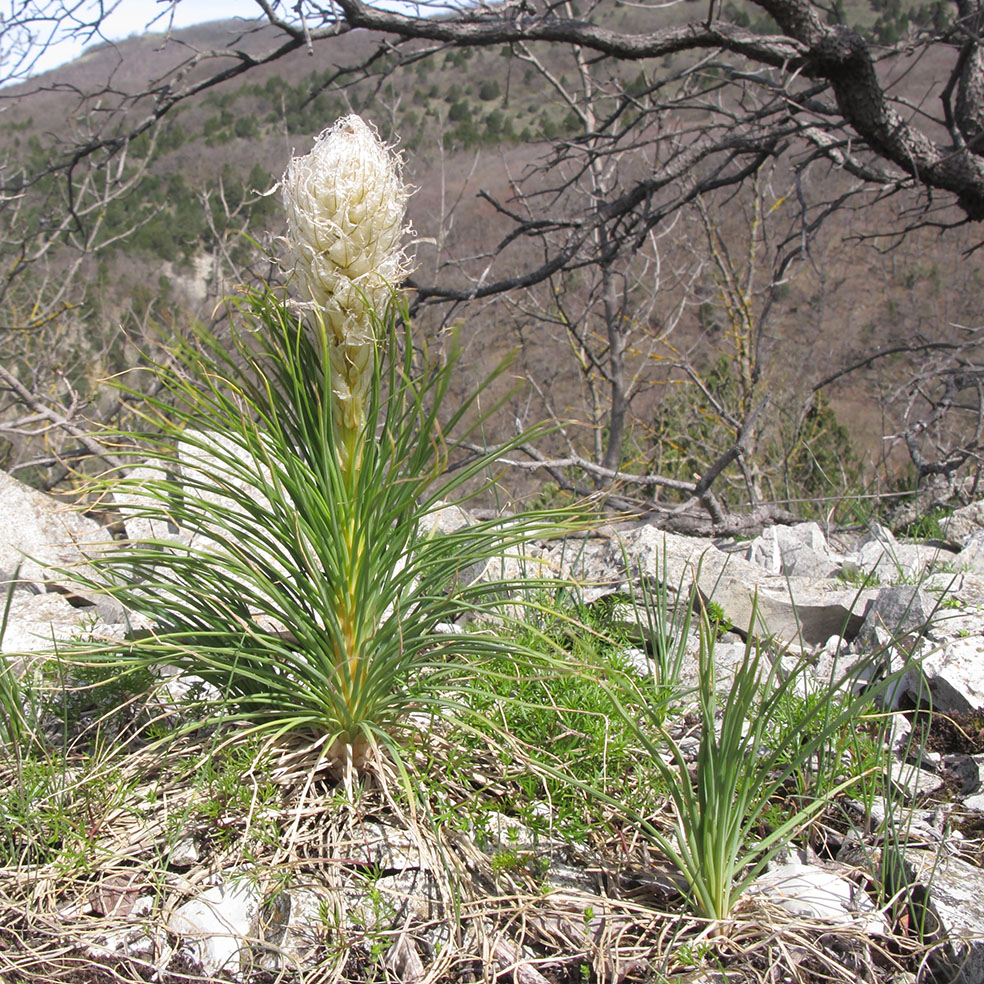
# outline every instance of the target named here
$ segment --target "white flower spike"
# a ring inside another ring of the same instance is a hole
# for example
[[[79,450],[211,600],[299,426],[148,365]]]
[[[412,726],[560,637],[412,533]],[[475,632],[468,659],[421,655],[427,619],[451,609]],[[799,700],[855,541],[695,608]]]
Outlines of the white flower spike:
[[[292,252],[295,288],[305,304],[316,309],[328,332],[338,426],[351,430],[361,429],[370,381],[375,341],[370,312],[383,313],[408,270],[401,239],[408,230],[404,223],[408,191],[401,178],[402,159],[380,141],[375,129],[356,115],[348,115],[320,134],[310,154],[292,159],[283,178],[283,195],[288,227],[287,239]]]

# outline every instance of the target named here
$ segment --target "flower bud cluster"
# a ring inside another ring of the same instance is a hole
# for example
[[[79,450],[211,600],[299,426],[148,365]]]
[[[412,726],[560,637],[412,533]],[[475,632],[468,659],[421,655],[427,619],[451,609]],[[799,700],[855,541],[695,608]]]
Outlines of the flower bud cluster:
[[[356,115],[348,115],[320,134],[310,154],[292,159],[283,178],[283,195],[288,227],[287,239],[293,255],[294,285],[303,300],[324,322],[328,335],[337,425],[350,430],[361,429],[371,377],[375,342],[371,312],[382,315],[408,269],[401,241],[406,230],[404,220],[408,191],[402,180],[400,158],[381,142],[373,128]]]

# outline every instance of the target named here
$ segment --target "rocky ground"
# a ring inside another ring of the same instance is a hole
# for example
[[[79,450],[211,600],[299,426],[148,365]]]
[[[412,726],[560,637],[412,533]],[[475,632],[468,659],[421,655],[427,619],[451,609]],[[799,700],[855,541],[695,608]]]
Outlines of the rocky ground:
[[[742,658],[748,635],[780,645],[787,659],[807,658],[818,685],[877,651],[898,677],[885,702],[897,751],[891,771],[896,800],[873,799],[850,831],[827,824],[824,844],[786,852],[753,884],[728,927],[708,927],[687,914],[674,872],[623,826],[581,842],[552,835],[545,802],[545,824],[535,827],[494,809],[495,789],[508,780],[501,762],[474,788],[445,788],[446,806],[481,794],[491,801],[471,836],[416,813],[382,781],[353,795],[324,774],[304,775],[289,751],[279,751],[266,781],[244,773],[246,816],[218,811],[180,831],[167,819],[191,793],[176,764],[135,755],[114,780],[132,801],[118,810],[100,855],[67,887],[55,863],[28,870],[13,844],[0,845],[0,981],[81,980],[515,980],[525,984],[574,980],[770,981],[774,980],[981,983],[984,968],[984,502],[954,511],[933,541],[899,541],[884,527],[827,535],[816,523],[773,527],[749,542],[722,542],[667,534],[647,524],[600,527],[582,539],[535,547],[538,569],[580,582],[586,603],[606,597],[632,644],[628,654],[646,674],[653,646],[631,587],[645,580],[713,602],[721,635],[714,652],[722,688]],[[83,592],[52,569],[78,565],[108,534],[99,522],[0,473],[0,577],[10,592],[1,645],[9,668],[20,675],[62,640],[125,638],[133,629],[120,608]],[[891,844],[905,887],[903,911],[880,903],[871,881]],[[264,832],[251,852],[221,833],[224,825]],[[187,769],[206,768],[208,752],[187,743],[181,751]],[[172,681],[157,695],[171,715],[182,697]],[[24,772],[7,763],[8,782],[24,782]],[[442,521],[466,523],[467,515],[453,508]],[[696,657],[683,667],[684,684],[695,675]]]

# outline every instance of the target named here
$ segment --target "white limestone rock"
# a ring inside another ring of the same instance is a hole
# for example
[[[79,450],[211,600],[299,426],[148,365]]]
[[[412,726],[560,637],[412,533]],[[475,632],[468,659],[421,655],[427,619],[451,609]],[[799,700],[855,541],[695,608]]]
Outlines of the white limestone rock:
[[[209,978],[221,974],[237,977],[250,964],[251,948],[257,939],[258,917],[262,904],[261,892],[245,873],[228,873],[220,883],[212,886],[171,913],[167,921],[167,930],[182,939],[177,950],[191,958]]]
[[[880,588],[864,609],[864,619],[856,640],[858,646],[869,647],[877,644],[876,631],[883,630],[888,640],[900,640],[909,635],[917,636],[926,633],[937,602],[916,585],[898,585]]]
[[[984,529],[980,529],[973,532],[963,539],[961,552],[956,554],[953,561],[955,568],[959,571],[971,571],[978,574],[984,574]]]
[[[474,517],[460,506],[453,504],[441,504],[422,518],[419,524],[419,532],[420,536],[437,535],[444,535],[455,532],[474,523]]]
[[[939,792],[946,782],[942,776],[928,769],[920,767],[919,763],[894,761],[891,765],[890,772],[891,780],[894,788],[900,792],[905,802],[912,802],[919,797],[924,797]]]
[[[811,578],[823,578],[832,576],[840,566],[843,559],[833,553],[821,528],[815,521],[791,526],[771,526],[749,543],[745,556],[747,560],[764,568],[770,573]]]
[[[967,810],[977,813],[984,813],[984,793],[980,793],[964,798],[962,805]]]
[[[948,828],[951,809],[948,805],[936,808],[903,806],[894,799],[888,801],[882,797],[877,797],[867,807],[859,801],[851,800],[846,801],[857,820],[867,823],[878,829],[893,828],[899,835],[903,835],[911,840],[933,845],[941,845],[951,832]]]
[[[318,953],[331,930],[330,915],[337,908],[334,897],[328,890],[302,886],[292,886],[269,900],[262,908],[260,918],[263,940],[254,945],[253,954],[257,968],[273,973],[301,970],[316,965]]]
[[[133,487],[118,488],[112,496],[122,518],[127,541],[138,543],[157,542],[178,544],[182,541],[176,526],[162,516],[167,499],[163,497],[163,489],[155,489],[152,485],[172,478],[162,468],[151,466],[140,466],[129,471],[126,477],[127,483],[133,483]]]
[[[718,604],[736,629],[743,634],[750,629],[755,635],[770,636],[795,648],[820,646],[835,633],[854,637],[862,623],[861,608],[874,595],[870,590],[860,592],[836,581],[774,575],[738,556],[723,552],[706,539],[686,537],[644,526],[621,534],[618,539],[610,542],[599,577],[606,573],[609,581],[629,564],[629,573],[662,580],[665,572],[669,588],[686,593],[694,583],[703,597]]]
[[[914,581],[923,579],[934,571],[947,570],[953,566],[955,554],[940,543],[911,543],[898,541],[890,529],[877,523],[855,545],[845,556],[843,570],[867,574],[883,585],[898,584],[910,584]]]
[[[430,860],[423,854],[421,843],[406,830],[396,827],[370,821],[359,826],[357,838],[350,847],[352,857],[369,865],[382,872],[389,872],[430,867]]]
[[[88,634],[95,624],[95,609],[75,607],[61,594],[34,594],[18,591],[11,600],[6,628],[0,641],[0,650],[4,653],[39,653],[53,650],[61,643],[79,639]],[[0,607],[5,603],[0,595]]]
[[[925,701],[921,680],[928,686],[932,699],[933,710],[940,713],[965,712],[973,711],[984,706],[984,636],[975,635],[951,640],[927,653],[921,662],[922,676],[913,675],[908,689],[913,699]]]
[[[0,591],[12,579],[19,566],[19,580],[41,584],[46,583],[65,584],[66,580],[54,568],[76,568],[85,570],[87,558],[110,539],[109,534],[96,522],[70,503],[38,491],[0,471]]]
[[[161,974],[172,958],[174,953],[164,929],[155,923],[154,913],[155,901],[151,895],[139,896],[126,914],[122,925],[115,926],[86,946],[86,955],[97,960],[123,958],[141,963],[155,970],[157,974]]]
[[[888,926],[864,890],[842,874],[819,865],[792,861],[775,867],[759,876],[749,888],[749,894],[762,896],[795,917],[817,920],[837,926],[862,927],[863,931],[873,935],[888,936]]]
[[[229,461],[234,460],[247,465],[248,454],[239,443],[227,435],[189,430],[178,445],[178,456],[181,468],[181,479],[184,484],[183,493],[186,498],[200,500],[204,516],[211,507],[228,510],[247,519],[243,501],[253,500],[258,508],[267,511],[271,509],[270,503],[256,485],[270,486],[272,479],[269,469],[263,462],[251,462],[259,478],[245,477],[234,470]],[[196,549],[224,549],[223,541],[234,534],[228,530],[217,531],[215,542],[203,530],[195,530],[190,543]],[[224,494],[213,487],[216,473],[233,492],[233,496]]]
[[[941,984],[980,984],[984,979],[984,870],[959,859],[939,852],[909,849],[904,852],[914,898],[928,898],[929,911],[924,919],[927,930],[936,930],[932,942],[938,944],[929,956],[929,963],[934,973],[933,979]]]
[[[200,853],[195,835],[191,830],[181,832],[167,853],[167,860],[169,865],[174,868],[188,868],[200,861]]]
[[[948,540],[958,543],[962,543],[975,533],[984,531],[984,500],[980,500],[955,509],[951,515],[941,520],[940,524],[943,531]]]

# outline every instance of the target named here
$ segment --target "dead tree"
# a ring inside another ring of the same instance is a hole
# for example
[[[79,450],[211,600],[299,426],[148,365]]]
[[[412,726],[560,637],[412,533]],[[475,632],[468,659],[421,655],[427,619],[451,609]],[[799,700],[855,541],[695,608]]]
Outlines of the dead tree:
[[[807,243],[827,214],[849,201],[870,202],[897,196],[907,204],[896,235],[926,224],[947,228],[984,219],[984,122],[979,95],[984,89],[980,4],[957,0],[951,16],[912,30],[896,44],[883,44],[838,20],[836,9],[807,0],[752,0],[757,22],[729,4],[632,6],[631,20],[614,15],[611,3],[586,3],[578,11],[569,0],[523,0],[517,3],[422,4],[395,10],[359,0],[281,2],[244,0],[242,35],[221,50],[190,51],[164,76],[143,92],[120,94],[118,125],[94,130],[71,148],[64,166],[71,172],[82,160],[109,160],[188,98],[298,51],[308,50],[315,64],[335,64],[333,42],[355,31],[369,30],[375,47],[356,64],[342,64],[325,84],[346,84],[460,47],[508,48],[519,64],[546,66],[545,50],[564,52],[582,85],[565,90],[575,123],[559,132],[548,159],[516,182],[513,201],[490,200],[511,227],[484,259],[483,275],[414,281],[416,303],[451,305],[506,294],[589,269],[597,279],[598,310],[619,317],[628,262],[683,209],[724,189],[740,188],[768,166],[787,168],[801,214],[801,244]],[[904,81],[928,54],[948,65],[945,82],[912,101]],[[619,381],[618,344],[610,344],[595,370],[607,386],[616,423],[627,392]],[[595,461],[618,475],[617,425]],[[517,261],[516,246],[536,244],[537,262]],[[721,470],[712,463],[693,485],[702,491]],[[835,198],[819,178],[829,172],[841,176]]]

